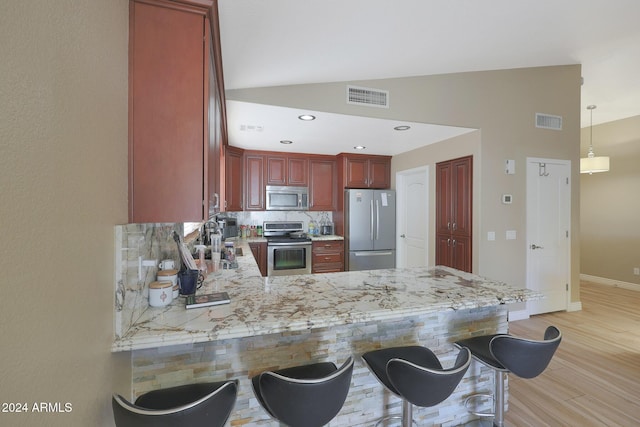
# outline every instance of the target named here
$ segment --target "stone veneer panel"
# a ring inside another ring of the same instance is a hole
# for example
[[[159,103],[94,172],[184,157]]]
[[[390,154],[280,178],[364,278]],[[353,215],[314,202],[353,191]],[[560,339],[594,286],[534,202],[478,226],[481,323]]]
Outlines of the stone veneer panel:
[[[507,332],[507,307],[496,306],[411,316],[398,320],[378,321],[250,337],[132,351],[132,399],[150,390],[197,382],[238,379],[240,383],[238,399],[229,422],[230,426],[278,426],[277,422],[269,417],[253,395],[250,378],[263,371],[329,360],[340,366],[351,354],[356,359],[350,391],[343,409],[329,426],[370,426],[380,417],[401,412],[401,401],[384,388],[367,369],[359,356],[365,352],[379,348],[410,345],[425,345],[436,353],[445,367],[452,366],[458,350],[450,343],[473,335]],[[434,408],[414,408],[414,418],[419,425],[434,425],[451,426],[463,423],[473,418],[464,408],[463,402],[468,395],[479,392],[490,392],[493,388],[493,375],[491,370],[474,361],[462,382],[450,398]],[[479,410],[490,410],[480,406]]]

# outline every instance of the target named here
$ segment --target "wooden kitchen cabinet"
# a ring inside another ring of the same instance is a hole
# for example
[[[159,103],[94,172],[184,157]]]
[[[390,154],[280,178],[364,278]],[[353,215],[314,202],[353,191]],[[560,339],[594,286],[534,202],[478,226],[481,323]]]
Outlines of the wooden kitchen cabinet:
[[[290,155],[280,154],[270,154],[266,156],[266,185],[270,185],[283,186],[287,185],[296,186],[308,186],[308,160],[306,155]]]
[[[472,182],[473,160],[472,155],[436,164],[436,264],[448,266],[471,273],[472,265]]]
[[[334,158],[316,156],[312,156],[309,160],[309,210],[314,211],[333,211],[336,207],[337,178],[336,173],[336,162]]]
[[[370,155],[348,154],[343,154],[338,155],[340,166],[342,168],[343,188],[358,188],[389,189],[391,182],[390,170],[391,171],[391,156],[376,156]]]
[[[241,211],[243,208],[243,180],[244,174],[243,159],[243,150],[235,147],[227,146],[225,152],[225,195],[226,199],[224,205],[226,211]]]
[[[267,242],[252,242],[248,244],[250,248],[258,266],[261,274],[264,278],[267,276]]]
[[[213,2],[184,3],[159,0],[132,0],[130,4],[129,71],[129,223],[201,221],[218,208],[215,200],[220,188],[221,170],[217,164],[226,133],[224,126],[224,107],[222,83],[219,79],[220,67],[219,52],[215,52],[211,31],[212,8]]]
[[[244,206],[245,210],[256,210],[260,211],[265,209],[265,195],[264,172],[264,166],[265,156],[257,154],[253,154],[249,152],[245,152],[245,201]]]
[[[312,273],[320,273],[339,272],[344,271],[344,242],[341,240],[326,240],[324,241],[314,241],[312,244]]]

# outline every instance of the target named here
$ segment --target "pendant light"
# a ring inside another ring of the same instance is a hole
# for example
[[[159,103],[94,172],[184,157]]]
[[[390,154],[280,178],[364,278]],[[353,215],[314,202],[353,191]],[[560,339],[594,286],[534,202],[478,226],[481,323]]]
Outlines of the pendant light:
[[[590,132],[590,144],[588,154],[586,158],[580,158],[580,173],[588,173],[590,174],[609,171],[609,156],[602,156],[596,157],[593,150],[592,137],[592,131],[593,125],[592,121],[593,111],[596,107],[596,105],[590,105],[586,107],[590,111],[591,115]]]

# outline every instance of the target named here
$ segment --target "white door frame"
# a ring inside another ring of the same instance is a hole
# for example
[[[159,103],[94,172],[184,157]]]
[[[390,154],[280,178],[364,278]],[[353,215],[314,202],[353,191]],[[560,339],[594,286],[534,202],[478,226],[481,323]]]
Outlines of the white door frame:
[[[429,165],[423,166],[396,172],[396,184],[397,208],[396,216],[397,220],[396,229],[396,267],[401,268],[406,266],[401,265],[401,260],[405,259],[404,254],[405,247],[403,239],[401,236],[406,227],[404,216],[399,214],[400,207],[404,208],[406,205],[406,194],[404,194],[404,182],[407,175],[414,174],[418,172],[424,172],[425,188],[427,188],[427,193],[425,196],[427,209],[425,211],[426,216],[424,220],[427,225],[425,233],[425,265],[429,266],[429,225],[430,197],[429,191],[431,190],[429,184]]]
[[[528,176],[528,170],[530,163],[551,163],[568,167],[568,199],[568,209],[566,213],[567,232],[570,233],[571,227],[571,161],[567,160],[546,158],[527,157],[526,160],[526,181],[527,191],[529,187]],[[571,290],[571,272],[572,268],[571,263],[571,237],[568,233],[568,244],[566,245],[567,273],[566,281],[568,288],[566,293],[565,308],[567,311],[569,309]],[[526,259],[526,288],[531,289],[530,277],[531,259],[532,253],[529,249],[531,232],[529,229],[529,221],[527,218]],[[525,210],[527,217],[530,213],[531,195],[527,192],[527,197]]]

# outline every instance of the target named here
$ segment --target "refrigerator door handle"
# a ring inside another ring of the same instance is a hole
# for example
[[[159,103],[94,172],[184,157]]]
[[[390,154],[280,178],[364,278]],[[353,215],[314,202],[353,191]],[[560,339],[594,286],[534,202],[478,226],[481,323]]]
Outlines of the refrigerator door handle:
[[[375,204],[376,210],[375,209],[376,223],[376,231],[375,240],[379,240],[380,226],[380,215],[379,202],[376,198]]]
[[[353,252],[353,255],[358,257],[361,256],[388,256],[393,254],[393,252],[389,251],[384,252],[374,251],[363,251],[361,252]]]
[[[371,200],[370,205],[370,217],[371,215],[370,222],[370,240],[374,240],[374,209],[373,200]]]

